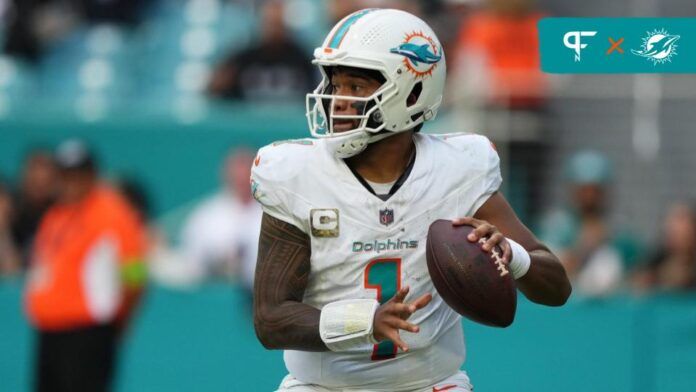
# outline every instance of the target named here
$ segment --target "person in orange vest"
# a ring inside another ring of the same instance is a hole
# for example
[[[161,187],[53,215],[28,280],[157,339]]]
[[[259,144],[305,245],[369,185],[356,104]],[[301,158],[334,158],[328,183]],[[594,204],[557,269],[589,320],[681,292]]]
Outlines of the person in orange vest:
[[[140,298],[146,283],[145,248],[145,230],[132,207],[114,190],[99,180],[97,164],[93,154],[82,141],[70,140],[60,144],[56,151],[56,161],[60,175],[59,196],[56,204],[49,209],[41,221],[35,242],[25,293],[25,305],[28,318],[37,331],[36,391],[101,391],[110,390],[119,340]]]

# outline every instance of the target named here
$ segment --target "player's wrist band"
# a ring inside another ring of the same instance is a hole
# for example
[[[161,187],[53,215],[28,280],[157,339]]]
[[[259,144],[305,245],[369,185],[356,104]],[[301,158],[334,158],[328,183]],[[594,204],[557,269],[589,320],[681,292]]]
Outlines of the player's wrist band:
[[[378,343],[373,336],[373,323],[375,313],[379,305],[378,301],[371,299],[351,299],[347,300],[336,301],[325,305],[321,311],[319,328],[321,339],[331,351],[338,352],[347,351],[356,348],[363,347],[368,344],[374,344]]]
[[[525,275],[528,271],[530,267],[531,262],[531,258],[529,254],[523,246],[508,237],[507,240],[511,248],[512,257],[509,266],[510,269],[514,278],[518,279]]]

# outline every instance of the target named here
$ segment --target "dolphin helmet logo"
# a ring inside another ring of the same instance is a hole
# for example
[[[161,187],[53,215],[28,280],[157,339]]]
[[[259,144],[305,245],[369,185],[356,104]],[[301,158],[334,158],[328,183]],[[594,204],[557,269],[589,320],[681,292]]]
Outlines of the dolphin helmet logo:
[[[390,49],[390,52],[396,54],[404,56],[403,62],[407,69],[417,77],[423,77],[431,74],[442,58],[442,50],[432,38],[419,31],[406,34],[404,42],[394,48]]]
[[[664,30],[656,30],[648,33],[647,37],[643,39],[643,43],[640,50],[630,50],[633,54],[644,57],[652,61],[655,65],[661,63],[670,62],[672,57],[677,54],[676,49],[677,47],[676,42],[680,39],[680,35],[671,35]]]
[[[403,55],[410,59],[413,64],[417,66],[421,62],[427,64],[435,64],[441,59],[441,55],[435,55],[429,50],[430,46],[429,44],[417,45],[409,43],[400,44],[397,48],[392,48],[389,52]]]

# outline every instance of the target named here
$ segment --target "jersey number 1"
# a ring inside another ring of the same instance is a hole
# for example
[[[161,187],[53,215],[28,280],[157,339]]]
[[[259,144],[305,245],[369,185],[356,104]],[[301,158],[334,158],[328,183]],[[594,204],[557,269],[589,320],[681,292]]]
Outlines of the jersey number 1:
[[[391,299],[401,287],[401,258],[385,258],[383,259],[375,259],[369,262],[365,270],[364,279],[364,285],[366,289],[375,289],[377,293],[377,300],[381,304]],[[397,347],[391,340],[386,340],[374,345],[371,360],[381,360],[395,358],[397,353]]]

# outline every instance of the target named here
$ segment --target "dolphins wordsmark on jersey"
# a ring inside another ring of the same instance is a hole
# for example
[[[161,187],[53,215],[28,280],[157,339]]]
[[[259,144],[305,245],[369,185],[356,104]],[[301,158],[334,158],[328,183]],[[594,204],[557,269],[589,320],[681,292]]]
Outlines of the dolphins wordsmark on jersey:
[[[430,49],[430,44],[419,45],[408,43],[404,43],[390,50],[391,53],[399,54],[405,56],[411,60],[417,66],[419,62],[429,64],[434,64],[440,61],[442,56],[432,53]]]
[[[643,50],[632,50],[632,54],[655,59],[661,59],[667,57],[672,50],[674,43],[681,37],[677,35],[663,35],[660,37],[656,34],[646,41]],[[655,41],[653,37],[658,38]]]

